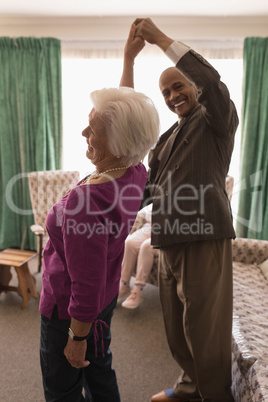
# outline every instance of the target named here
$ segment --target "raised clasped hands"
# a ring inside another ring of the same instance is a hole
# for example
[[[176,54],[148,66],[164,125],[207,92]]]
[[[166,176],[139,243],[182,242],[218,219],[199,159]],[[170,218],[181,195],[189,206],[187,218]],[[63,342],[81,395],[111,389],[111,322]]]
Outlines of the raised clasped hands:
[[[137,18],[134,22],[135,27],[136,25],[135,37],[140,37],[142,38],[146,41],[151,44],[155,44],[160,47],[163,51],[167,51],[166,50],[173,41],[173,40],[164,34],[153,22],[150,18]]]
[[[155,44],[160,46],[160,42],[168,38],[167,36],[160,31],[150,18],[138,18],[132,24],[130,28],[129,34],[124,50],[125,57],[129,60],[134,60],[136,57],[145,46],[145,41],[151,44]],[[168,47],[170,43],[166,46]],[[172,42],[172,40],[169,41]]]
[[[150,18],[141,19],[137,18],[132,24],[130,28],[129,35],[124,48],[124,58],[123,71],[120,82],[120,86],[130,87],[134,88],[134,73],[133,68],[136,56],[139,54],[145,45],[145,41],[151,44],[155,44],[159,47],[164,51],[165,51],[173,41],[157,28]]]

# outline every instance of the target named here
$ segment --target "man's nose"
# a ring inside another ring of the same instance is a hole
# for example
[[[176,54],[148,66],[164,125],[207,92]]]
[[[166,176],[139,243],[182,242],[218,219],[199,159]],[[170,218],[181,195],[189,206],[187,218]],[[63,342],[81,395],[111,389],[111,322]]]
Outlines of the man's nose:
[[[179,91],[172,90],[170,93],[169,99],[172,100],[179,96]]]

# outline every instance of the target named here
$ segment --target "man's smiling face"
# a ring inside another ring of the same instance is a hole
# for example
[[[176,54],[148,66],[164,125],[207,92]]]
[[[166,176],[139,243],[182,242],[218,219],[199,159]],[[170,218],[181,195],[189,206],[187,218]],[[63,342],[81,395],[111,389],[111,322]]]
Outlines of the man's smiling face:
[[[161,74],[159,82],[159,86],[165,101],[169,109],[180,117],[187,117],[191,112],[198,104],[196,97],[197,93],[197,89],[179,72],[177,68],[171,67],[166,70]]]

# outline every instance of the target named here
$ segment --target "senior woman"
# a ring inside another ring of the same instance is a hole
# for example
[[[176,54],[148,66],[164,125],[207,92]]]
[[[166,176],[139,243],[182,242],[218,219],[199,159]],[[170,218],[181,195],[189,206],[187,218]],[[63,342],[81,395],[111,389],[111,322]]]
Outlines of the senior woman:
[[[122,87],[115,89],[102,89],[91,94],[93,108],[89,115],[89,125],[82,133],[88,145],[86,156],[95,166],[95,172],[84,179],[66,195],[52,207],[47,216],[47,230],[50,238],[44,250],[42,289],[40,301],[41,329],[40,355],[45,401],[79,402],[77,401],[114,402],[121,401],[115,373],[112,367],[112,355],[109,347],[111,339],[110,325],[118,294],[125,239],[130,231],[140,205],[147,177],[146,169],[141,162],[150,149],[157,141],[159,130],[159,121],[158,114],[152,102],[148,97],[129,88]]]

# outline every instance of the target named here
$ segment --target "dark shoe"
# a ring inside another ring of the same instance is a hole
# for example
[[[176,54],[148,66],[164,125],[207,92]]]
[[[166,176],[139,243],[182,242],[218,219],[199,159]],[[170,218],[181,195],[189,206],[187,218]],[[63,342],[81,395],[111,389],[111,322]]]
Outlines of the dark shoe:
[[[174,392],[173,388],[169,388],[169,389],[161,391],[161,392],[152,396],[151,401],[152,402],[188,402],[189,400],[184,398],[178,397]]]

